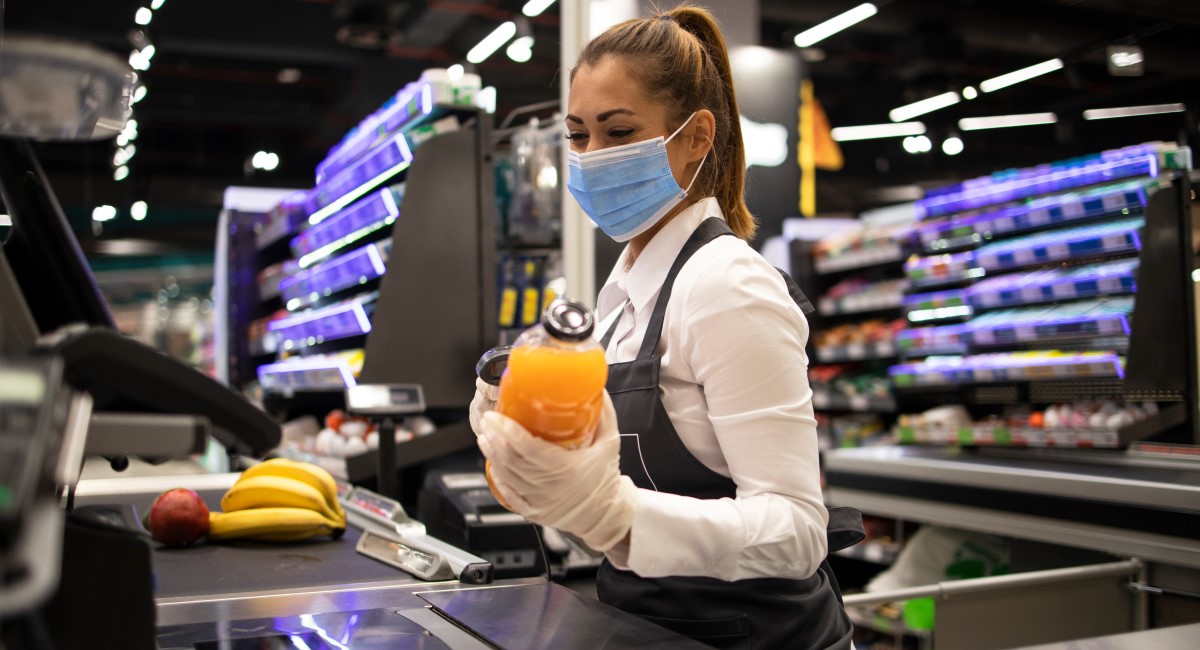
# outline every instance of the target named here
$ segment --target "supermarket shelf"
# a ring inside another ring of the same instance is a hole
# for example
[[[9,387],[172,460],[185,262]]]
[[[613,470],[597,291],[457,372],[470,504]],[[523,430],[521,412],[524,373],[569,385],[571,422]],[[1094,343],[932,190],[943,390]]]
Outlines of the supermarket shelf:
[[[934,253],[965,246],[974,246],[992,239],[1060,226],[1088,219],[1141,212],[1147,203],[1146,188],[1141,180],[1098,188],[1082,194],[1075,192],[1055,195],[985,213],[956,218],[944,223],[931,224],[918,228],[917,235],[925,251]]]
[[[356,385],[356,380],[348,363],[342,359],[324,357],[293,360],[259,366],[256,373],[264,390],[282,394],[311,391],[340,391]]]
[[[977,265],[975,254],[969,251],[961,253],[935,255],[911,259],[905,263],[905,274],[912,286],[918,288],[929,288],[966,283],[983,276],[985,272]]]
[[[971,356],[891,366],[889,373],[897,389],[920,386],[938,386],[1017,381],[1079,379],[1123,378],[1124,371],[1121,359],[1116,354],[1095,352],[1057,355],[1035,355],[1027,353]]]
[[[1127,336],[1131,333],[1128,317],[1124,314],[1114,313],[1103,315],[1059,319],[1036,324],[1024,324],[998,323],[994,325],[971,323],[969,335],[970,343],[975,346],[985,346],[1008,345],[1019,343],[1031,343],[1069,338],[1077,338],[1101,336]],[[998,316],[1003,317],[1006,312],[999,312]]]
[[[394,222],[400,215],[398,200],[389,187],[371,194],[347,208],[338,212],[320,224],[310,228],[292,240],[291,247],[300,268],[305,269],[360,240],[372,233]]]
[[[892,413],[896,411],[896,403],[894,398],[856,395],[851,396],[822,389],[814,389],[812,402],[814,409],[819,410],[877,413]]]
[[[371,324],[366,308],[362,302],[355,301],[301,313],[294,316],[273,321],[268,324],[268,330],[276,334],[282,347],[287,350],[323,343],[332,340],[364,335],[371,331]]]
[[[819,313],[824,316],[835,316],[865,313],[898,309],[902,305],[903,293],[898,292],[879,294],[861,293],[838,299],[823,298],[819,299]]]
[[[896,356],[896,350],[892,341],[886,340],[870,343],[854,343],[842,345],[817,347],[814,354],[820,363],[833,363],[849,361],[874,360],[892,358]]]
[[[1136,291],[1135,275],[1140,263],[1138,259],[1127,259],[1101,264],[1063,269],[1051,269],[1036,271],[1027,274],[998,276],[984,280],[966,291],[967,299],[973,308],[981,310],[1017,306],[1047,302],[1099,297],[1132,293]]]
[[[1004,425],[976,425],[952,429],[936,429],[905,427],[896,427],[895,434],[897,441],[903,444],[920,444],[978,446],[1040,447],[1097,448],[1116,448],[1121,446],[1120,431],[1114,428],[1046,428],[1023,426],[1012,427]]]
[[[385,239],[359,248],[301,271],[279,283],[280,292],[290,312],[311,305],[340,291],[361,286],[382,276],[386,271],[386,263],[391,247],[391,239]]]
[[[1184,168],[1188,163],[1176,148],[1150,144],[1131,147],[1085,158],[1047,164],[1047,169],[1036,168],[995,174],[956,185],[930,195],[916,202],[916,209],[920,218],[928,218],[1027,198],[1043,194],[1088,186],[1136,176],[1157,176],[1161,167]]]
[[[308,208],[312,211],[307,221],[314,227],[408,168],[414,158],[404,134],[397,134],[372,150],[325,182],[314,187],[309,194]]]
[[[1059,262],[1072,259],[1128,253],[1140,250],[1142,246],[1139,231],[1144,223],[1143,219],[1138,218],[1104,224],[1103,228],[1084,227],[1051,233],[1026,240],[1011,240],[985,246],[974,252],[975,263],[987,271],[992,272],[1051,262]]]
[[[826,274],[892,263],[900,263],[904,258],[904,253],[899,243],[884,243],[867,248],[830,256],[821,257],[815,260],[814,267],[817,273]]]

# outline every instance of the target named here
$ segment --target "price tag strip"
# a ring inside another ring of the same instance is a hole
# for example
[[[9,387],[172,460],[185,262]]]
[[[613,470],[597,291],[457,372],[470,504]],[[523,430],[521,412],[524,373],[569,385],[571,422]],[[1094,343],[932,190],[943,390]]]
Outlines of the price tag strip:
[[[494,568],[489,561],[426,534],[425,525],[410,518],[399,502],[360,487],[355,487],[340,499],[346,511],[349,522],[363,530],[355,550],[368,557],[398,568],[423,580],[445,580],[456,579],[467,584],[488,584],[494,580]]]

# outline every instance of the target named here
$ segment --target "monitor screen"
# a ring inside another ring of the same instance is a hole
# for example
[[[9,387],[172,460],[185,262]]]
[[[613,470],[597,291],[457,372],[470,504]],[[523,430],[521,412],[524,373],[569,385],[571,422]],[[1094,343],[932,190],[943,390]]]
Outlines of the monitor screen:
[[[11,230],[3,244],[4,254],[40,333],[48,333],[68,324],[80,322],[115,328],[111,313],[99,290],[78,243],[27,141],[0,138],[0,190],[11,224]]]

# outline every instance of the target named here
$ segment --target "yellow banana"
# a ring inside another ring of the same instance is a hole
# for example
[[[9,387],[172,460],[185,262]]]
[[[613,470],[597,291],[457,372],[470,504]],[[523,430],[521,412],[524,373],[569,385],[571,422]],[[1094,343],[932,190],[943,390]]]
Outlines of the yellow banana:
[[[294,479],[270,475],[262,475],[239,479],[226,493],[221,500],[221,508],[227,513],[235,511],[276,507],[287,507],[302,508],[318,512],[333,522],[343,521],[344,517],[330,508],[322,494],[316,489],[305,483]]]
[[[323,496],[329,508],[340,516],[344,516],[338,497],[337,485],[332,475],[322,467],[311,463],[283,458],[273,458],[252,466],[244,471],[241,476],[242,480],[256,476],[271,475],[294,479],[305,483],[318,490]]]
[[[222,541],[232,539],[253,539],[267,541],[297,541],[316,536],[339,536],[343,529],[319,512],[305,508],[283,507],[268,507],[226,512],[210,512],[210,526],[208,537],[211,541]]]

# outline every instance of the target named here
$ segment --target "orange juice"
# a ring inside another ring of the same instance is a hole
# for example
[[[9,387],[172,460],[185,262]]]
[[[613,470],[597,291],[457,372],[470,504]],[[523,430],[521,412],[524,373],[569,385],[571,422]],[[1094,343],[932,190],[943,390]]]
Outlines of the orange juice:
[[[523,332],[514,344],[501,380],[496,411],[518,422],[533,434],[571,449],[587,446],[592,441],[603,403],[603,391],[607,378],[607,364],[602,346],[593,338],[594,318],[590,310],[578,303],[560,299],[552,302],[543,314],[541,323]]]
[[[603,350],[598,347],[584,350],[572,349],[579,346],[540,345],[514,347],[508,362],[508,369],[501,381],[497,410],[520,423],[533,434],[569,448],[578,448],[589,443],[599,417],[602,401],[602,393],[607,377],[607,364]]]

